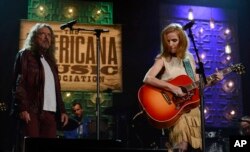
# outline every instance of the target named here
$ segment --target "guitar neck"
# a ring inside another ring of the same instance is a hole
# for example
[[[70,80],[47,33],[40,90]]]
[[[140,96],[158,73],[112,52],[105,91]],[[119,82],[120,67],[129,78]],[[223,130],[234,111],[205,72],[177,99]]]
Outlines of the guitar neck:
[[[189,91],[194,90],[192,89],[198,88],[200,81],[195,81],[197,82],[193,82],[192,84],[185,86],[186,90]],[[223,76],[228,74],[232,72],[232,71],[231,67],[229,67],[224,69],[218,72],[220,72],[224,75]],[[216,73],[212,74],[207,77],[206,78],[207,82],[211,82],[216,79]]]
[[[218,72],[220,72],[224,75],[223,76],[228,74],[232,72],[232,71],[231,67],[229,67],[224,69]],[[207,81],[210,82],[211,82],[216,79],[216,73],[215,73],[211,75],[206,78]]]

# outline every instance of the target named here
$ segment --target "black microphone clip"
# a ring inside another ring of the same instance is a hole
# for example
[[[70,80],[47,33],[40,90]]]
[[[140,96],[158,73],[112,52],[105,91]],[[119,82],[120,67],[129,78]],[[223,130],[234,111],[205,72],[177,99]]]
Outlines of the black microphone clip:
[[[191,28],[195,22],[193,21],[195,20],[191,20],[191,21],[187,23],[187,24],[182,27],[183,30],[186,30]]]
[[[68,29],[72,30],[73,25],[77,23],[77,20],[73,20],[73,21],[68,22],[64,24],[61,24],[60,29],[63,30],[66,28],[70,28]]]

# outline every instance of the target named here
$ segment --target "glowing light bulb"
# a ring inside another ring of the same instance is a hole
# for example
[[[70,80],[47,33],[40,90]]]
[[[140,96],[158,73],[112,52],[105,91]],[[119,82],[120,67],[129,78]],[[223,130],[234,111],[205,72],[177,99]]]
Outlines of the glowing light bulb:
[[[225,53],[227,54],[231,54],[231,47],[228,43],[225,47]]]
[[[213,29],[215,28],[215,23],[213,18],[210,18],[210,28]]]
[[[191,9],[189,9],[188,14],[188,20],[193,20],[194,19],[193,10]]]

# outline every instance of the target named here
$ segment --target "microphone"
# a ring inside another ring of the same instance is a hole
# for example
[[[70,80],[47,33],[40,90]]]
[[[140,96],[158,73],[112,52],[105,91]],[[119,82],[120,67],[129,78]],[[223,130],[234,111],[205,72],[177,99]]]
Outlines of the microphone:
[[[191,21],[182,27],[183,30],[186,30],[192,27],[194,23],[194,20]]]
[[[68,29],[72,30],[72,26],[77,23],[77,20],[73,20],[73,21],[68,22],[64,24],[61,24],[60,29],[63,30],[66,28],[70,28]]]
[[[107,29],[94,29],[95,32],[109,32],[109,30]]]

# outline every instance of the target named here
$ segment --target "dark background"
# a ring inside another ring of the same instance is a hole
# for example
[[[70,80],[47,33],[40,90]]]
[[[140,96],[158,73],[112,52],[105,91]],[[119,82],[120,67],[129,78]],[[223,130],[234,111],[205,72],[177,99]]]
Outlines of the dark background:
[[[243,114],[249,114],[249,109],[250,107],[248,94],[250,93],[248,87],[250,82],[246,79],[250,77],[248,71],[250,66],[249,59],[249,47],[250,10],[248,7],[250,4],[249,0],[242,0],[238,1],[234,0],[178,0],[109,0],[105,0],[113,2],[113,24],[122,24],[122,48],[123,70],[123,92],[114,94],[113,104],[117,115],[119,116],[116,122],[117,126],[115,134],[116,138],[124,140],[129,147],[134,140],[134,133],[130,127],[131,120],[133,117],[139,110],[137,95],[138,89],[142,84],[142,80],[146,72],[153,62],[155,56],[159,49],[160,41],[159,37],[160,33],[159,24],[159,6],[162,2],[172,4],[182,4],[202,6],[208,6],[231,9],[236,9],[238,12],[238,31],[240,62],[244,64],[246,68],[246,73],[241,76],[242,80],[243,100]],[[0,0],[0,17],[1,21],[0,26],[0,34],[1,38],[0,43],[0,68],[1,72],[0,81],[0,100],[6,102],[8,107],[10,106],[11,98],[11,79],[15,55],[19,48],[19,27],[20,19],[27,19],[28,1],[26,0]],[[9,115],[10,108],[7,108],[8,112],[1,112],[0,135],[0,149],[9,149],[13,142],[15,135],[15,127],[13,119]]]

